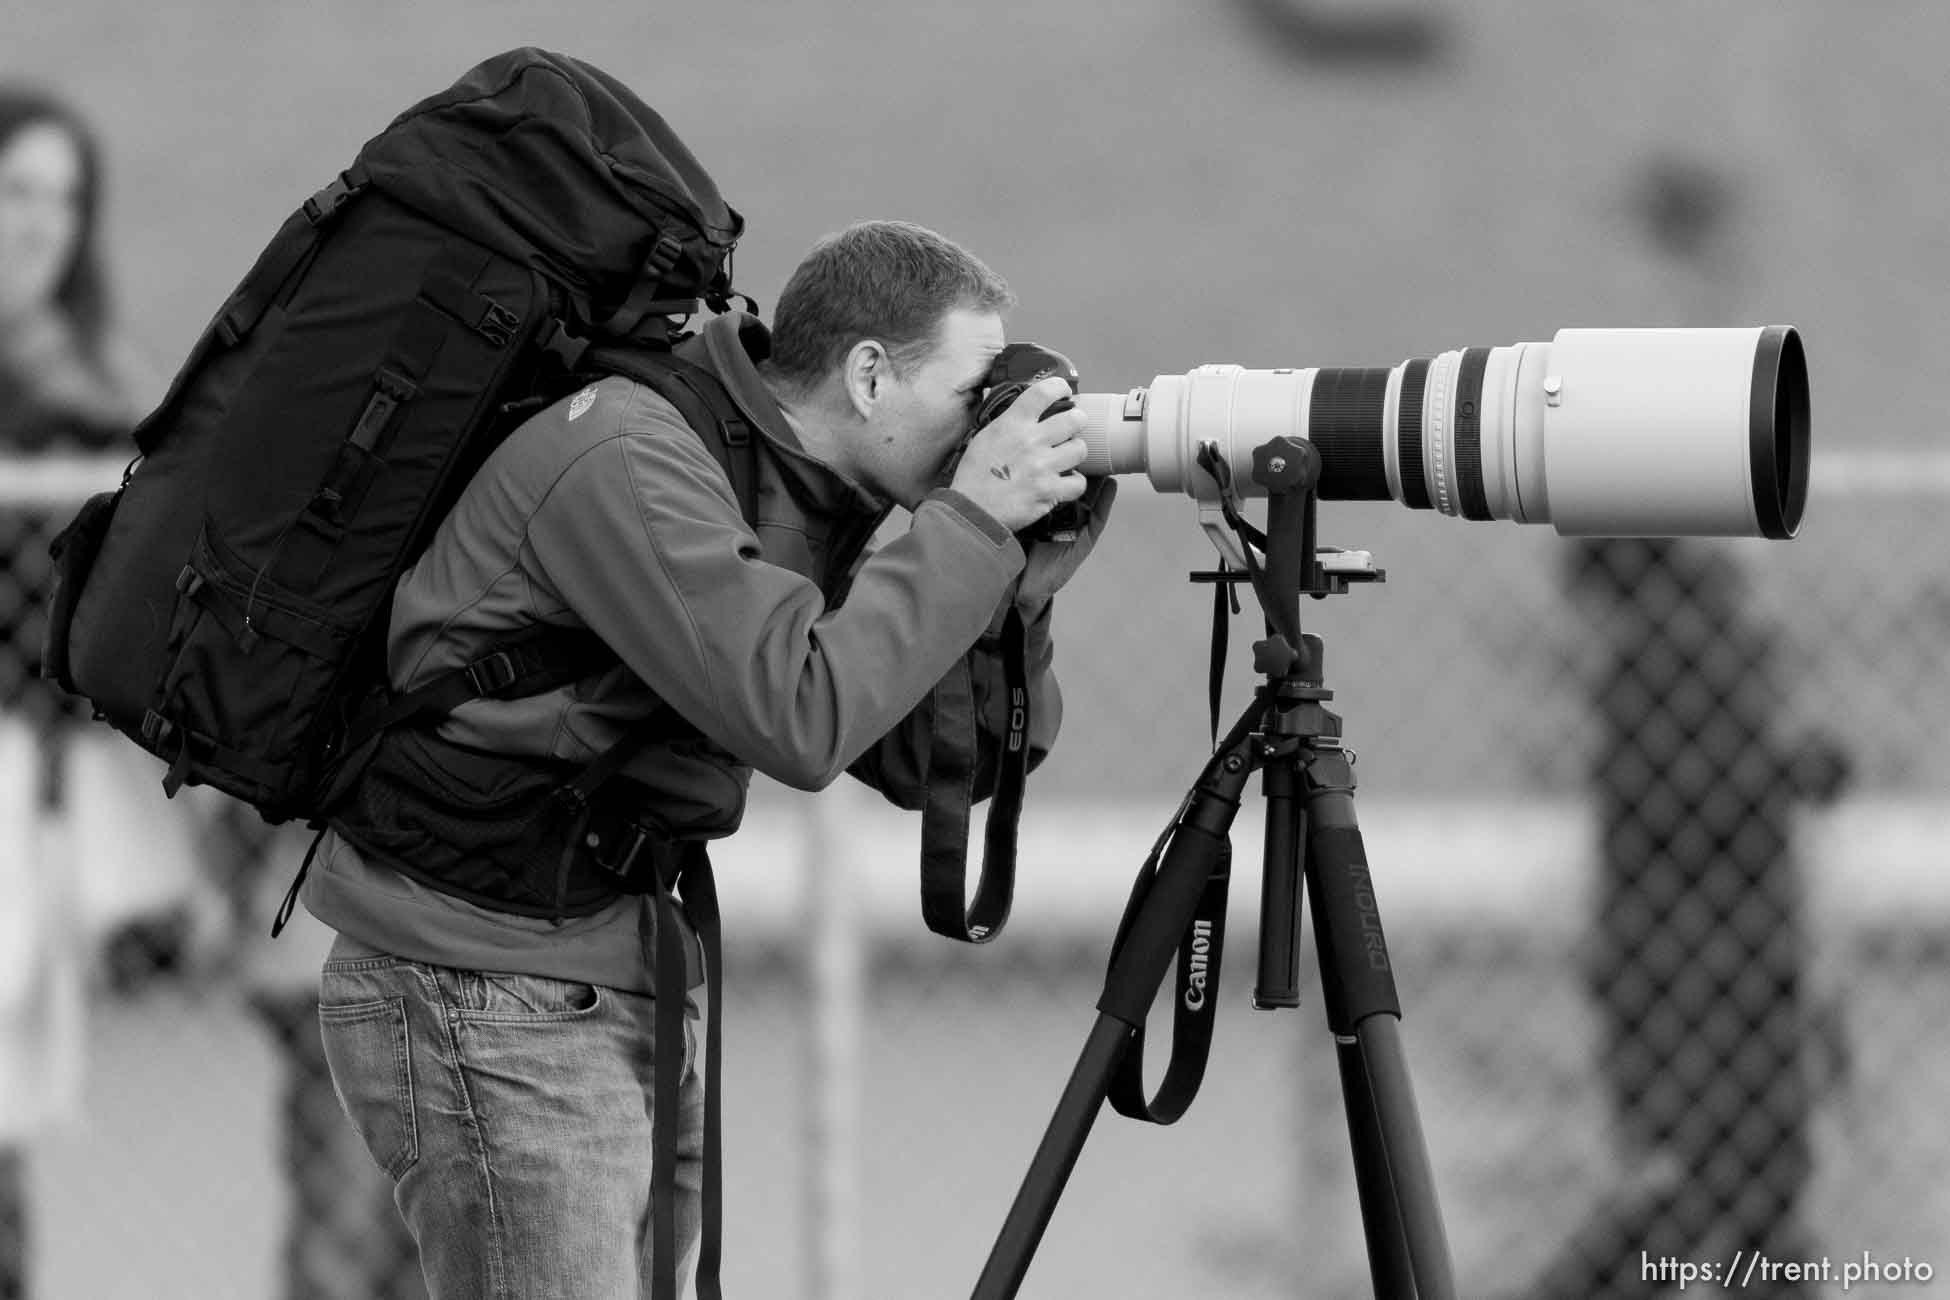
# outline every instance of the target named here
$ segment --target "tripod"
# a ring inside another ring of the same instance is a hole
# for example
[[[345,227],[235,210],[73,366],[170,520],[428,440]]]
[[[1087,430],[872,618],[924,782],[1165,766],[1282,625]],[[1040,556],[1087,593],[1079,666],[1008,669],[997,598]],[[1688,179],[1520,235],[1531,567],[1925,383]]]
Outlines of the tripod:
[[[1342,746],[1340,718],[1323,706],[1333,695],[1322,686],[1323,642],[1299,629],[1299,595],[1344,594],[1351,579],[1322,567],[1314,540],[1319,454],[1303,439],[1277,438],[1255,451],[1254,479],[1269,490],[1264,568],[1254,562],[1249,527],[1237,515],[1223,461],[1209,451],[1199,461],[1219,481],[1227,520],[1246,540],[1247,571],[1266,615],[1268,638],[1255,644],[1255,667],[1265,678],[1253,701],[1215,749],[1138,883],[1120,930],[1094,1024],[976,1286],[973,1300],[1009,1300],[1016,1295],[1098,1111],[1108,1096],[1126,1113],[1169,1124],[1188,1106],[1205,1062],[1180,1062],[1188,1033],[1209,1039],[1229,865],[1228,833],[1251,772],[1262,771],[1266,810],[1255,1008],[1297,1007],[1302,879],[1312,911],[1328,1023],[1336,1044],[1370,1270],[1376,1300],[1453,1300],[1456,1294],[1448,1247],[1400,1037],[1400,1005],[1354,809],[1352,758]],[[1140,1057],[1145,1019],[1176,952],[1180,975],[1173,1063],[1156,1102],[1147,1107],[1133,1068]]]

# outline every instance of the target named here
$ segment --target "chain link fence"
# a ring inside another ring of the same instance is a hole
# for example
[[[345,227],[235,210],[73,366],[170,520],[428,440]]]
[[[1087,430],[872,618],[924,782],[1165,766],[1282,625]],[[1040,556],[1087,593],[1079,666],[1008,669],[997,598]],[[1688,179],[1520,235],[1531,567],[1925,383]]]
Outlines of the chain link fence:
[[[1529,530],[1355,513],[1391,574],[1375,589],[1302,611],[1328,638],[1328,677],[1360,758],[1363,823],[1403,988],[1409,1055],[1465,1294],[1646,1295],[1646,1270],[1664,1259],[1929,1259],[1950,1216],[1950,1137],[1933,1111],[1946,1040],[1946,895],[1931,873],[1941,853],[1944,691],[1934,658],[1950,626],[1950,600],[1928,557],[1950,552],[1937,463],[1913,456],[1894,475],[1872,458],[1830,463],[1796,544],[1567,542]],[[422,1293],[384,1186],[340,1117],[316,1042],[316,934],[261,938],[305,840],[221,798],[161,801],[153,764],[120,738],[105,738],[136,780],[104,781],[105,758],[31,677],[46,542],[66,508],[11,504],[0,603],[9,630],[7,786],[38,791],[8,804],[11,879],[38,872],[80,915],[7,955],[6,1016],[13,1039],[79,1062],[42,1079],[67,1122],[8,1136],[0,1255],[61,1294],[409,1297]],[[971,1284],[1085,1032],[1123,888],[1178,793],[1159,772],[1195,772],[1203,742],[1205,605],[1188,593],[1181,650],[1143,665],[1125,712],[1078,712],[1028,815],[1019,917],[1000,944],[964,951],[922,937],[911,899],[912,828],[842,795],[837,822],[761,790],[747,854],[722,865],[730,920],[729,1187],[734,1292],[812,1296],[960,1294]],[[1246,1012],[1259,843],[1250,809],[1240,818],[1227,1004],[1204,1095],[1176,1129],[1099,1125],[1031,1271],[1027,1294],[1361,1294],[1367,1273],[1330,1043],[1312,1010],[1271,1017]],[[1107,641],[1132,618],[1121,594],[1084,577],[1064,613],[1069,645]],[[858,901],[862,918],[836,951],[810,929],[834,924],[836,896]],[[120,819],[140,828],[147,858],[75,828]],[[117,1250],[98,1251],[100,1196],[121,1207]],[[196,871],[164,867],[167,822]],[[249,1232],[207,1210],[230,1196]],[[1829,1295],[1831,1286],[1778,1284],[1775,1295]],[[830,870],[842,858],[863,864],[851,886]],[[86,995],[59,992],[47,972],[67,972]],[[799,881],[802,850],[828,862]]]
[[[1814,355],[1818,459],[1807,523],[1796,542],[1589,546],[1532,530],[1340,502],[1322,507],[1321,541],[1372,550],[1388,581],[1305,608],[1358,761],[1360,815],[1405,1006],[1404,1037],[1463,1295],[1562,1297],[1678,1293],[1677,1261],[1696,1266],[1684,1294],[1839,1295],[1845,1265],[1903,1268],[1909,1295],[1950,1262],[1950,1134],[1939,1104],[1950,1061],[1950,746],[1941,648],[1950,637],[1950,518],[1937,347],[1945,172],[1925,166],[1943,116],[1942,15],[1919,5],[1866,22],[1844,6],[1695,7],[1679,40],[1669,12],[1643,7],[1330,3],[904,5],[830,1],[769,11],[761,34],[736,5],[650,26],[640,4],[583,6],[574,38],[662,102],[754,222],[739,281],[768,303],[806,241],[868,212],[910,216],[968,240],[1026,292],[1011,332],[1058,346],[1106,390],[1199,363],[1383,364],[1446,347],[1546,338],[1559,324],[1796,323]],[[767,786],[718,864],[727,913],[726,1294],[840,1300],[967,1295],[1091,1024],[1111,934],[1141,857],[1205,757],[1209,590],[1182,580],[1213,561],[1189,509],[1128,482],[1110,534],[1057,613],[1066,730],[1030,788],[1015,916],[1000,942],[971,950],[929,939],[916,916],[915,826],[839,786],[810,804]],[[47,539],[78,501],[11,461],[0,474],[0,1297],[411,1297],[419,1292],[383,1183],[338,1116],[310,1017],[324,934],[301,913],[280,940],[265,933],[307,838],[192,790],[163,802],[157,766],[99,726],[77,727],[32,678]],[[272,226],[389,115],[456,72],[454,6],[395,7],[376,25],[313,6],[261,22],[236,4],[148,9],[33,5],[0,60],[75,82],[116,127],[130,322],[170,360]],[[1298,1012],[1249,1012],[1260,848],[1256,792],[1240,815],[1219,1027],[1200,1099],[1175,1127],[1097,1123],[1029,1272],[1024,1297],[1364,1296],[1368,1278],[1333,1050],[1307,963]],[[492,4],[465,11],[481,49],[535,40],[543,19]],[[186,74],[156,82],[101,54],[107,28]],[[1222,672],[1229,709],[1253,686],[1244,613]],[[1779,1265],[1812,1261],[1829,1276],[1797,1283]]]
[[[1673,1292],[1684,1260],[1693,1290],[1804,1296],[1839,1294],[1844,1277],[1931,1281],[1944,1249],[1946,1132],[1930,1101],[1944,1070],[1946,761],[1939,646],[1950,628],[1941,566],[1946,463],[1939,455],[1867,455],[1820,461],[1806,530],[1796,543],[1567,541],[1534,531],[1326,506],[1322,539],[1375,547],[1388,583],[1302,612],[1327,638],[1327,677],[1360,758],[1364,831],[1403,989],[1407,1043],[1465,1294],[1595,1297]],[[1114,1181],[1067,1194],[1110,1223],[1132,1215],[1125,1294],[1366,1295],[1366,1265],[1331,1045],[1311,1011],[1298,1028],[1246,1012],[1237,993],[1239,1056],[1207,1077],[1220,1118],[1193,1112],[1201,1145],[1109,1154]],[[1120,664],[1120,696],[1150,704],[1099,724],[1080,714],[1065,741],[1150,774],[1164,753],[1189,781],[1205,734],[1199,656],[1157,653]],[[1129,623],[1185,620],[1183,646],[1203,651],[1201,602],[1160,592],[1137,614],[1119,591],[1096,609],[1067,609],[1072,643],[1134,639]],[[1076,1222],[1058,1216],[1043,1253],[1063,1253],[1072,1284],[1104,1266],[1087,1262]],[[1252,978],[1251,902],[1234,901],[1233,983]],[[1079,1047],[1101,965],[1065,987]],[[1257,871],[1259,842],[1242,815],[1234,887]],[[1135,809],[1122,801],[1075,838],[1117,836]],[[1177,792],[1154,780],[1153,821],[1162,825]],[[1172,1211],[1147,1216],[1131,1204],[1140,1185]],[[1256,1080],[1256,1093],[1215,1082],[1228,1067]],[[1116,906],[1106,890],[1096,918],[1107,940]],[[1270,1141],[1240,1151],[1221,1124]],[[908,1030],[943,1011],[915,1002]],[[941,1005],[960,1005],[947,977],[936,984]],[[1250,680],[1234,671],[1227,692],[1236,701]],[[1184,1213],[1189,1178],[1202,1213]]]

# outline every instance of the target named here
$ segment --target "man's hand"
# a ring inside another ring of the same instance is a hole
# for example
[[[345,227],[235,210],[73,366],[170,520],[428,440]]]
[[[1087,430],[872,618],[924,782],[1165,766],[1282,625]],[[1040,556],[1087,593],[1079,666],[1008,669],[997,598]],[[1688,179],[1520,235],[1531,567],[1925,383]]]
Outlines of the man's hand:
[[[1060,376],[1050,376],[1026,388],[1008,408],[975,434],[964,449],[949,486],[975,503],[1011,531],[1020,531],[1059,503],[1081,497],[1087,484],[1081,475],[1070,472],[1085,459],[1087,448],[1079,436],[1087,418],[1076,408],[1045,416],[1048,407],[1071,393],[1067,382]]]
[[[1066,542],[1039,540],[1027,544],[1027,562],[1016,588],[1016,603],[1033,608],[1050,599],[1074,574],[1089,554],[1108,521],[1117,491],[1117,479],[1107,476],[1088,480],[1081,501],[1087,513],[1086,523],[1074,539]]]

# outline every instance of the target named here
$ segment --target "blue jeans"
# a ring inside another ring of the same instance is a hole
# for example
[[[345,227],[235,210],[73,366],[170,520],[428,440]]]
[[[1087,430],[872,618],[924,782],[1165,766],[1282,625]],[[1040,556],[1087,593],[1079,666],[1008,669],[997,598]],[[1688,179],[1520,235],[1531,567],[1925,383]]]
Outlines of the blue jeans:
[[[652,1294],[651,1195],[655,998],[562,980],[434,966],[350,946],[341,938],[323,966],[319,1012],[323,1043],[338,1098],[374,1160],[395,1183],[395,1202],[415,1239],[432,1300],[627,1300]],[[703,1105],[694,1034],[687,1018],[677,1153],[678,1202],[674,1208],[680,1262],[688,1264],[700,1232]]]

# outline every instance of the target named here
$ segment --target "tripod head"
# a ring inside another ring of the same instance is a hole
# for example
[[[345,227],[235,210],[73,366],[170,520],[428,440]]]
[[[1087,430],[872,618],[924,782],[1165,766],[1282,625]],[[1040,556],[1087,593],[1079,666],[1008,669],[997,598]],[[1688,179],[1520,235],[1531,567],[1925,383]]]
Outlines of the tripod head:
[[[1233,485],[1229,463],[1215,443],[1201,443],[1197,463],[1219,485],[1216,501],[1201,501],[1201,525],[1221,555],[1220,570],[1190,575],[1193,582],[1250,583],[1265,615],[1267,638],[1254,644],[1255,670],[1271,680],[1288,676],[1305,663],[1305,641],[1299,617],[1299,598],[1346,594],[1353,584],[1385,581],[1385,571],[1374,566],[1370,552],[1319,547],[1317,540],[1318,491],[1323,470],[1320,452],[1308,440],[1282,435],[1257,446],[1252,453],[1254,481],[1267,489],[1268,523],[1263,533],[1245,520],[1240,496]],[[1223,648],[1214,640],[1215,673]]]

